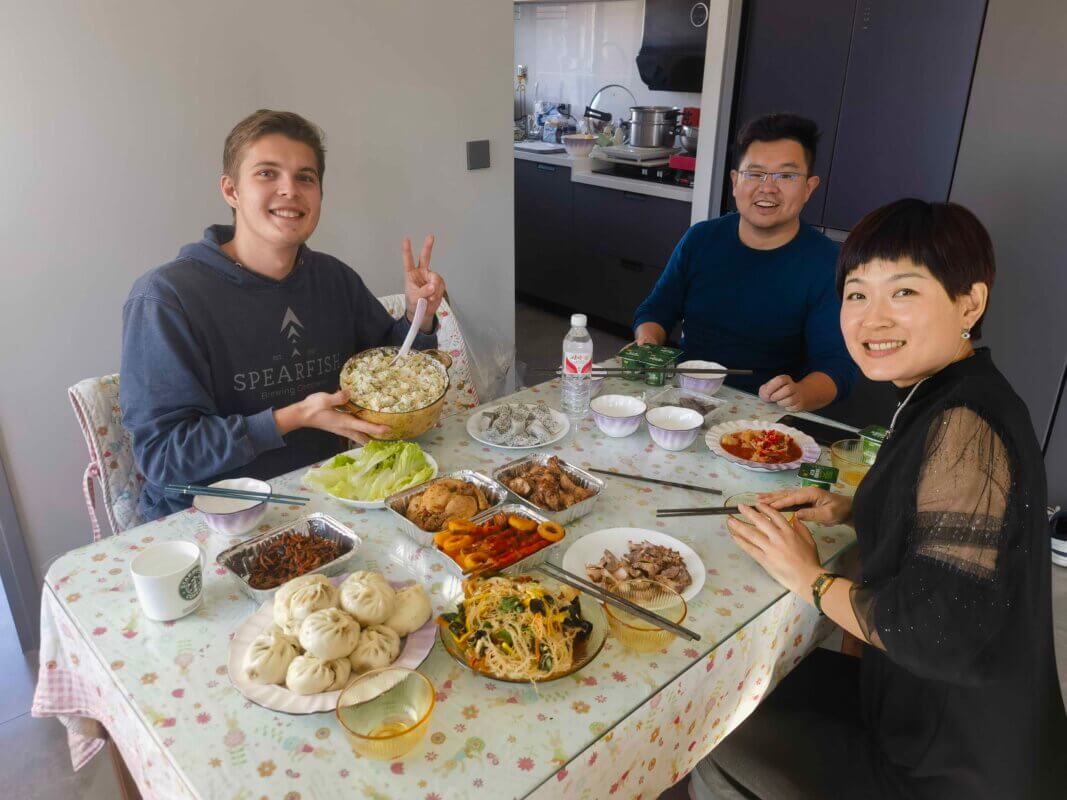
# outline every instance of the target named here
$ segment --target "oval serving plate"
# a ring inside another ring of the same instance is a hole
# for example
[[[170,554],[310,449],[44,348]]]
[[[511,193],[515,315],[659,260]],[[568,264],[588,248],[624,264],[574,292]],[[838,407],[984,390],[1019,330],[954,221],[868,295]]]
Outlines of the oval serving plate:
[[[544,447],[559,441],[567,435],[570,429],[570,421],[566,415],[555,409],[549,409],[555,421],[562,426],[558,434],[542,442],[530,445],[518,446],[511,446],[494,443],[485,438],[483,433],[477,429],[477,421],[480,415],[485,412],[494,410],[497,406],[491,406],[486,408],[478,408],[473,410],[467,420],[466,429],[471,438],[488,446],[505,450],[526,450]]]
[[[322,494],[343,505],[354,508],[367,509],[385,509],[387,498],[371,501],[353,500],[339,497],[316,487],[310,487],[312,491]],[[439,468],[435,459],[428,453],[423,451],[424,456],[434,472],[427,480],[432,480],[438,476]],[[357,447],[338,455],[345,455],[354,458],[362,451],[363,447]]]
[[[812,437],[796,429],[779,423],[756,420],[733,420],[718,424],[707,431],[705,441],[708,447],[715,455],[749,470],[760,472],[777,472],[797,469],[803,463],[816,462],[821,454],[820,447]],[[746,429],[765,430],[775,430],[792,437],[802,451],[800,459],[778,464],[758,463],[737,457],[727,452],[721,445],[721,437],[726,434],[741,431]]]
[[[289,714],[300,715],[335,711],[340,690],[308,695],[301,695],[291,691],[283,685],[268,685],[254,683],[243,677],[241,669],[245,654],[254,639],[273,622],[273,599],[260,606],[255,613],[244,621],[230,640],[227,669],[231,684],[247,699],[264,708]],[[421,628],[404,638],[399,656],[390,666],[398,666],[415,669],[423,663],[432,650],[436,634],[436,616],[432,613],[430,619]],[[397,582],[389,581],[397,589],[410,585],[413,581]],[[339,585],[348,575],[341,575],[330,580],[335,585]]]

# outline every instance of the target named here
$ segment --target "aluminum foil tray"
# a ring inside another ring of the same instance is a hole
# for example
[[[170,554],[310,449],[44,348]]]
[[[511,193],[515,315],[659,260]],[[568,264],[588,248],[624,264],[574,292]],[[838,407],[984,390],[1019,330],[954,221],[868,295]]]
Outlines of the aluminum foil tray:
[[[341,523],[324,513],[316,512],[244,541],[219,553],[215,561],[236,578],[244,592],[260,604],[272,598],[278,587],[270,589],[257,589],[248,584],[248,577],[252,560],[265,548],[270,547],[273,541],[285,534],[292,532],[304,535],[314,534],[341,544],[341,556],[305,574],[320,574],[331,577],[347,571],[347,565],[362,544],[360,537]]]
[[[588,498],[560,511],[554,511],[542,507],[526,499],[509,489],[513,497],[523,504],[535,509],[549,519],[565,526],[590,512],[605,488],[605,482],[592,474],[568,463],[562,459],[558,459],[562,471],[576,484],[595,492]],[[516,477],[531,464],[546,465],[552,457],[552,453],[536,453],[518,460],[510,462],[493,471],[493,478],[507,488],[507,479]]]
[[[508,503],[478,514],[472,519],[472,523],[479,524],[491,518],[496,514],[501,513],[529,518],[541,523],[549,521],[547,517],[526,504],[514,503]],[[550,543],[545,547],[509,566],[499,572],[504,575],[514,575],[523,573],[545,562],[556,548],[568,540],[567,532],[558,542]],[[459,565],[446,554],[434,548],[434,551],[448,572],[457,577],[462,578],[466,577]]]
[[[408,519],[405,514],[409,502],[434,484],[445,479],[452,479],[466,481],[480,487],[491,505],[486,511],[494,511],[509,498],[508,490],[496,481],[472,470],[460,470],[437,476],[431,480],[389,496],[385,502],[385,507],[396,519],[404,533],[421,546],[434,548],[434,531],[424,531]]]

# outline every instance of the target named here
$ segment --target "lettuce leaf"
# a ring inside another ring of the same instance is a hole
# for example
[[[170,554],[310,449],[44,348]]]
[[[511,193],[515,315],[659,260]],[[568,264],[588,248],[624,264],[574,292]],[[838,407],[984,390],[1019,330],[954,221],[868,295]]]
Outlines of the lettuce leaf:
[[[396,492],[430,479],[434,470],[417,444],[406,442],[386,442],[374,440],[365,445],[355,458],[342,453],[320,468],[313,468],[303,477],[306,483],[339,498],[363,501],[378,501]]]

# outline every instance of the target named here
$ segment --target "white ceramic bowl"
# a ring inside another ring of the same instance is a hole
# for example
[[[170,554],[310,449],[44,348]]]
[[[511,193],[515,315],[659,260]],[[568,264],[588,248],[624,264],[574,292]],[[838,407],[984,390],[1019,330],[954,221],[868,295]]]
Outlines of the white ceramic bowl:
[[[689,375],[685,373],[685,368],[696,369],[721,369],[726,368],[719,363],[699,360],[690,360],[678,364],[675,369],[675,374],[678,384],[682,388],[700,392],[712,396],[724,383],[725,375],[711,375],[703,374]]]
[[[643,401],[635,397],[610,394],[594,398],[590,404],[595,424],[606,435],[616,438],[628,437],[637,430],[647,407]]]
[[[674,406],[663,406],[648,411],[645,416],[651,438],[661,448],[671,451],[680,451],[689,447],[697,436],[704,422],[702,415],[695,410]]]
[[[193,498],[193,506],[202,513],[209,527],[216,532],[226,536],[238,536],[250,533],[259,523],[268,509],[266,501],[246,500],[199,495]],[[270,483],[250,478],[235,478],[218,481],[209,485],[213,487],[261,492],[271,492]]]
[[[580,158],[589,156],[597,141],[597,137],[589,134],[569,134],[562,137],[562,142],[568,155],[574,158]]]

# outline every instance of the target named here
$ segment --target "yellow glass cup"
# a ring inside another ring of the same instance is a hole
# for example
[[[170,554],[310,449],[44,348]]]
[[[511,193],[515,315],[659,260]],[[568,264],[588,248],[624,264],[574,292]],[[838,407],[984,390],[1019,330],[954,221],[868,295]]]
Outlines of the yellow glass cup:
[[[862,439],[845,439],[833,443],[831,447],[831,458],[833,466],[839,470],[839,480],[843,483],[856,488],[870,469],[870,464],[864,464],[862,450]]]
[[[435,703],[435,689],[429,680],[417,671],[399,667],[386,667],[365,673],[358,677],[341,692],[337,705],[337,718],[353,752],[357,755],[380,760],[389,760],[403,757],[416,746],[426,733]]]
[[[612,593],[653,612],[680,625],[687,615],[687,603],[677,592],[664,584],[650,579],[630,579],[619,583],[612,588]],[[653,625],[627,611],[608,604],[603,604],[608,624],[614,635],[625,647],[638,652],[652,652],[664,649],[674,640],[676,634]]]

